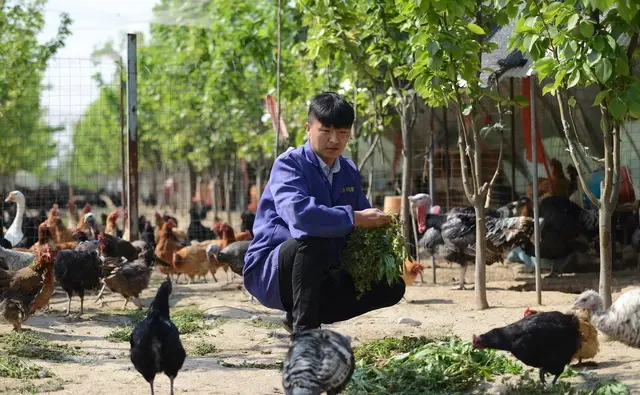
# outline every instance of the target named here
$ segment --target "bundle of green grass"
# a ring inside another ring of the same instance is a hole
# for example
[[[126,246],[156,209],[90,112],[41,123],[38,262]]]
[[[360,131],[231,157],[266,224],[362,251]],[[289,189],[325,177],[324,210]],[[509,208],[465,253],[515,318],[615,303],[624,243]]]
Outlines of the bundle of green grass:
[[[343,267],[353,278],[358,297],[370,290],[373,283],[386,280],[390,285],[399,280],[403,272],[404,262],[409,256],[404,238],[402,234],[402,223],[397,215],[393,215],[391,223],[383,227],[377,228],[354,228],[348,239],[344,254]]]

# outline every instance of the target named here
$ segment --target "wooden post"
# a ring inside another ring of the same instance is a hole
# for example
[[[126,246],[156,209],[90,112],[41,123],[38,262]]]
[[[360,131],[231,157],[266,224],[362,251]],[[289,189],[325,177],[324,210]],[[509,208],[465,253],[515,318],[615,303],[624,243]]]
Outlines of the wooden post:
[[[516,135],[515,130],[516,126],[515,105],[512,105],[511,108],[511,168],[511,186],[512,184],[511,193],[511,200],[514,201],[517,199],[516,188]],[[510,99],[513,100],[515,95],[514,86],[514,79],[512,76],[510,79]]]
[[[530,105],[529,107],[531,115],[531,135],[532,153],[533,175],[533,191],[534,225],[535,266],[535,275],[537,304],[542,305],[541,285],[540,250],[540,238],[539,215],[539,189],[537,151],[538,146],[537,141],[536,115],[535,108],[535,96],[534,92],[535,86],[535,82],[534,77],[530,77]]]
[[[129,230],[130,241],[138,240],[139,236],[138,217],[138,167],[137,124],[137,41],[136,34],[129,33],[127,36],[127,94],[128,99],[127,103],[128,107],[127,115],[128,125],[128,161],[127,200],[128,218],[125,227]]]

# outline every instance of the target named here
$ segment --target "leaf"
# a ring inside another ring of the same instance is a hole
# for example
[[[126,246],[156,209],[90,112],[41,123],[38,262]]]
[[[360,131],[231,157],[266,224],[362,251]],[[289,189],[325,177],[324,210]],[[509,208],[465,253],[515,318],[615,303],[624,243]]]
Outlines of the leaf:
[[[570,16],[567,22],[567,30],[573,30],[577,25],[580,19],[580,15],[578,14],[574,14]]]
[[[627,107],[624,101],[619,97],[614,97],[609,103],[609,111],[614,118],[618,120],[623,119],[625,116],[627,111]]]
[[[573,72],[569,78],[567,86],[567,89],[571,88],[579,83],[581,75],[579,70],[577,69],[573,71]]]
[[[605,99],[609,97],[610,91],[608,90],[603,90],[597,94],[594,100],[593,105],[594,106],[600,105]]]
[[[595,27],[594,26],[591,22],[587,21],[583,21],[582,23],[581,21],[579,28],[581,33],[583,37],[588,38],[592,37],[595,31]]]
[[[617,58],[616,61],[616,74],[622,76],[628,76],[629,74],[629,66],[626,60],[622,58]]]
[[[554,85],[555,85],[554,83],[550,83],[546,85],[545,85],[543,89],[542,90],[542,95],[544,95],[555,90],[556,89]]]
[[[568,103],[571,107],[575,107],[576,103],[576,101],[575,97],[571,96],[568,100]]]
[[[469,23],[467,26],[468,30],[477,35],[485,35],[486,33],[483,28],[478,25],[473,23]]]
[[[463,110],[462,112],[464,116],[466,116],[470,115],[473,109],[473,106],[470,104],[466,104],[465,106],[464,104]]]
[[[615,38],[610,35],[607,35],[605,38],[611,49],[615,51],[615,50],[617,46],[617,42],[616,42]]]
[[[595,65],[595,74],[599,82],[604,84],[608,81],[611,76],[613,67],[611,62],[608,58],[604,58],[599,62]]]
[[[513,100],[517,104],[521,107],[527,107],[529,104],[529,100],[524,96],[520,95],[516,95]]]

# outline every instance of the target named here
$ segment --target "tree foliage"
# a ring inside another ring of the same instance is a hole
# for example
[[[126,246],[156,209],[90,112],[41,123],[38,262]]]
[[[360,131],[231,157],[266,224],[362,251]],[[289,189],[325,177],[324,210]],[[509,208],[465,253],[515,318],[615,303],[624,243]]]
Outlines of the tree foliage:
[[[486,39],[492,28],[508,23],[506,11],[477,0],[428,0],[420,2],[409,0],[397,0],[400,14],[396,20],[408,34],[415,58],[413,65],[408,75],[414,82],[416,89],[429,105],[436,107],[454,105],[459,123],[459,150],[464,191],[469,201],[476,209],[476,265],[475,284],[477,309],[487,308],[485,268],[485,239],[484,208],[488,207],[490,199],[489,191],[498,174],[497,170],[489,182],[485,182],[482,173],[482,154],[479,142],[480,133],[473,118],[475,106],[485,93],[493,97],[495,93],[482,88],[480,77],[482,55],[490,52],[497,47]],[[469,127],[464,118],[471,114]]]
[[[640,30],[640,3],[627,0],[578,0],[559,2],[547,0],[496,0],[499,6],[510,5],[510,10],[520,7],[520,12],[512,12],[512,16],[518,18],[511,45],[529,54],[535,62],[534,67],[540,81],[548,77],[551,81],[544,86],[543,94],[550,93],[556,96],[570,153],[574,164],[579,171],[579,177],[584,190],[594,205],[599,208],[600,230],[600,292],[607,308],[611,303],[611,273],[612,269],[611,216],[617,205],[620,180],[620,164],[621,122],[629,117],[640,118],[640,81],[632,72],[638,52],[638,34]],[[594,158],[586,147],[579,141],[571,108],[576,102],[575,98],[568,96],[568,90],[574,86],[584,87],[595,85],[598,92],[593,105],[600,108],[604,158]],[[578,148],[604,167],[604,179],[598,199],[587,187],[577,155]]]
[[[43,45],[38,42],[38,35],[44,27],[44,0],[20,2],[16,4],[3,6],[4,2],[0,2],[0,136],[4,153],[0,158],[0,175],[9,175],[21,169],[37,173],[43,172],[45,163],[55,155],[56,147],[52,136],[60,128],[48,126],[44,119],[47,110],[40,104],[40,96],[44,89],[43,79],[48,62],[62,46],[70,33],[69,28],[71,20],[67,14],[61,14],[61,20],[56,37]]]
[[[211,169],[220,163],[230,163],[234,153],[252,163],[264,165],[273,158],[274,134],[265,107],[265,94],[274,94],[276,75],[276,6],[270,1],[259,1],[248,4],[237,4],[220,0],[188,1],[162,0],[153,12],[162,16],[157,23],[152,24],[148,42],[138,46],[138,84],[139,148],[142,158],[150,158],[142,167],[159,165],[158,161],[168,168],[185,159],[196,172]],[[305,37],[299,26],[300,12],[294,7],[286,4],[283,8],[282,53],[282,117],[286,122],[291,135],[291,143],[300,142],[301,135],[294,132],[303,129],[308,98],[319,86],[320,75],[314,77],[313,65],[303,60],[300,43]],[[109,100],[107,107],[112,114],[117,112],[117,105]],[[110,88],[105,88],[101,94],[106,97],[111,94]],[[80,151],[87,145],[81,142],[76,149]],[[109,128],[113,126],[105,121],[102,127]],[[86,156],[87,152],[78,152],[78,156]],[[106,104],[102,97],[98,102]],[[108,42],[107,49],[114,46]],[[105,172],[114,170],[106,167]]]

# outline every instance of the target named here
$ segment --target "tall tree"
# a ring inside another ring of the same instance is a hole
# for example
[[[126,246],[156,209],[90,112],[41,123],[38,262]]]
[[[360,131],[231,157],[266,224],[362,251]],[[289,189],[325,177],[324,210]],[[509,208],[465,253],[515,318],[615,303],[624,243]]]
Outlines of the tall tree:
[[[478,0],[427,0],[420,2],[409,0],[397,0],[401,16],[396,19],[411,36],[410,42],[415,52],[415,61],[409,74],[418,92],[431,107],[454,105],[459,123],[459,135],[458,144],[462,173],[462,178],[465,195],[475,209],[476,217],[475,286],[476,306],[479,310],[487,308],[485,264],[485,209],[489,207],[491,187],[497,176],[498,168],[489,180],[482,174],[482,154],[480,142],[482,132],[503,129],[500,124],[480,130],[474,119],[475,107],[484,95],[495,97],[494,93],[483,89],[480,83],[481,55],[490,52],[497,46],[486,39],[491,27],[507,23],[505,10],[498,10]],[[471,115],[468,124],[464,118]]]
[[[600,275],[599,290],[607,309],[611,304],[612,241],[612,215],[617,206],[620,180],[620,159],[621,127],[627,118],[640,118],[640,79],[633,75],[635,59],[638,55],[638,35],[640,31],[640,3],[632,0],[574,0],[559,2],[548,0],[496,0],[499,7],[507,6],[518,19],[511,45],[529,54],[535,62],[534,67],[541,82],[548,77],[554,79],[543,88],[543,94],[551,93],[556,97],[571,158],[578,171],[581,184],[589,199],[599,209]],[[593,104],[600,108],[604,157],[595,158],[585,145],[580,142],[573,117],[573,107],[576,103],[575,98],[569,97],[568,90],[575,86],[585,87],[595,85],[598,92]],[[587,186],[577,150],[582,150],[585,155],[604,167],[604,180],[601,185],[599,198],[595,196]],[[515,6],[522,7],[519,12]]]
[[[393,0],[370,2],[327,0],[304,0],[300,2],[305,12],[304,23],[309,29],[307,43],[311,57],[322,61],[326,64],[342,67],[347,76],[357,76],[356,80],[377,94],[384,106],[393,105],[399,117],[402,136],[403,149],[401,218],[404,224],[403,231],[406,240],[410,240],[411,222],[408,199],[412,186],[412,167],[413,161],[412,130],[417,118],[417,104],[416,95],[411,82],[405,78],[413,59],[408,35],[402,31],[398,21],[398,11]]]
[[[0,57],[0,138],[3,154],[0,158],[0,176],[8,176],[18,170],[25,170],[38,173],[42,172],[47,161],[55,156],[56,148],[52,135],[61,128],[47,125],[44,119],[46,111],[39,98],[44,90],[43,79],[48,62],[64,44],[70,33],[69,28],[71,20],[67,14],[61,14],[61,20],[56,37],[44,44],[38,43],[38,36],[44,27],[44,12],[45,0],[19,2],[13,5],[7,5],[0,0]]]

